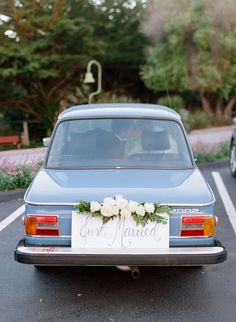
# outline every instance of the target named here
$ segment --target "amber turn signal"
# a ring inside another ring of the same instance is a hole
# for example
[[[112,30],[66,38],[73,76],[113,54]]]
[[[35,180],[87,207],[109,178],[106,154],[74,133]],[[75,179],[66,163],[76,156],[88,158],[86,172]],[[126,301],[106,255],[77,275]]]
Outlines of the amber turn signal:
[[[59,232],[58,217],[56,216],[47,216],[31,215],[27,215],[25,219],[25,231],[27,235],[36,236],[59,236]]]
[[[182,218],[181,237],[210,237],[214,236],[215,232],[215,221],[213,216],[211,215],[208,215],[204,216],[183,216]]]

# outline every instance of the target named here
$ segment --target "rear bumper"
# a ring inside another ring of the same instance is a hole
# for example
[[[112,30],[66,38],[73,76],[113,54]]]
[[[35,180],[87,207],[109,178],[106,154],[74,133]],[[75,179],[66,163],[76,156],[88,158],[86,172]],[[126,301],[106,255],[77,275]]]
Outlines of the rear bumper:
[[[209,247],[174,247],[165,249],[153,250],[149,250],[145,253],[141,253],[137,250],[121,251],[123,250],[112,250],[112,253],[108,253],[107,249],[91,250],[89,254],[83,251],[69,247],[39,246],[26,246],[24,240],[21,240],[17,246],[14,255],[16,261],[21,263],[37,265],[60,266],[84,266],[88,265],[99,266],[137,265],[138,266],[187,266],[202,265],[215,264],[223,262],[227,259],[227,251],[218,241],[215,246]]]

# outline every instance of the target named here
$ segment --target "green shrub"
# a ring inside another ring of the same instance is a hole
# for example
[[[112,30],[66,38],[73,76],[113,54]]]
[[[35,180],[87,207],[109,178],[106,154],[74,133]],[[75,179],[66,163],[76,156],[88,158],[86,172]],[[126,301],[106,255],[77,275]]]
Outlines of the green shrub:
[[[165,106],[167,106],[173,109],[178,112],[182,109],[185,108],[185,103],[181,96],[177,95],[170,95],[168,99],[168,96],[160,97],[157,102],[159,104]]]
[[[205,112],[200,110],[197,110],[193,112],[190,112],[189,121],[189,126],[191,130],[196,129],[206,128],[211,126],[212,124],[212,120]]]
[[[198,163],[209,162],[220,160],[228,159],[229,157],[230,146],[230,142],[228,141],[226,141],[218,145],[217,149],[206,148],[206,147],[202,149],[202,151],[198,150],[200,151],[194,153],[198,161]]]
[[[112,92],[104,92],[98,96],[97,97],[95,100],[96,103],[139,103],[140,101],[139,99],[135,99],[129,96],[123,95],[124,94],[119,94]]]
[[[221,118],[217,118],[216,115],[209,115],[205,112],[199,109],[196,110],[191,112],[190,113],[188,121],[190,130],[198,129],[207,128],[215,126],[221,126],[228,125],[232,124],[232,119],[226,116],[222,116]]]
[[[30,165],[25,165],[21,166],[17,165],[16,166],[10,163],[7,163],[2,166],[0,170],[0,191],[7,191],[16,189],[21,188],[27,188],[30,184],[34,176],[38,170],[41,165],[42,164],[38,163]]]

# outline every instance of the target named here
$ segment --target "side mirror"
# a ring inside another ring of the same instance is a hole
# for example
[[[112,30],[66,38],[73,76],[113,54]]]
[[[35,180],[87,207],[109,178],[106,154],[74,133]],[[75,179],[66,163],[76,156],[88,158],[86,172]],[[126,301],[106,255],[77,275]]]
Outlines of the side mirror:
[[[50,137],[45,137],[47,138],[43,138],[43,143],[44,147],[48,147],[50,143],[51,139]]]

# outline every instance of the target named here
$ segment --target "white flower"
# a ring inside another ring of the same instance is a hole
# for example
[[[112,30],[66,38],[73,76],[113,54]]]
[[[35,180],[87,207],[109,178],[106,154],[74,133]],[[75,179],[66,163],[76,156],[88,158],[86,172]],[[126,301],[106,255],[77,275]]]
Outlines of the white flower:
[[[108,197],[106,198],[104,198],[103,204],[105,205],[114,206],[116,204],[116,200],[112,199],[114,198]]]
[[[117,205],[119,209],[123,209],[127,207],[128,203],[128,201],[122,197],[120,196],[118,196],[118,200],[116,196],[116,204]]]
[[[135,201],[131,200],[130,199],[128,206],[129,210],[132,212],[136,212],[136,210],[139,205],[139,203]]]
[[[113,214],[114,216],[118,216],[119,214],[120,209],[119,208],[117,205],[114,205],[112,208]]]
[[[136,211],[137,215],[142,216],[146,215],[145,214],[145,209],[143,205],[139,205],[136,209]]]
[[[122,219],[126,219],[131,218],[131,211],[127,208],[123,208],[121,211],[121,217]]]
[[[92,213],[100,210],[101,208],[101,206],[99,202],[93,202],[95,201],[91,202],[90,206],[90,210]]]
[[[147,213],[151,214],[154,213],[155,209],[154,204],[152,203],[146,203],[145,202],[144,207]]]
[[[110,206],[102,205],[101,208],[101,214],[105,217],[112,217],[113,215],[113,208]]]
[[[120,195],[116,195],[115,197],[115,201],[116,199],[117,201],[123,199],[125,199]]]

